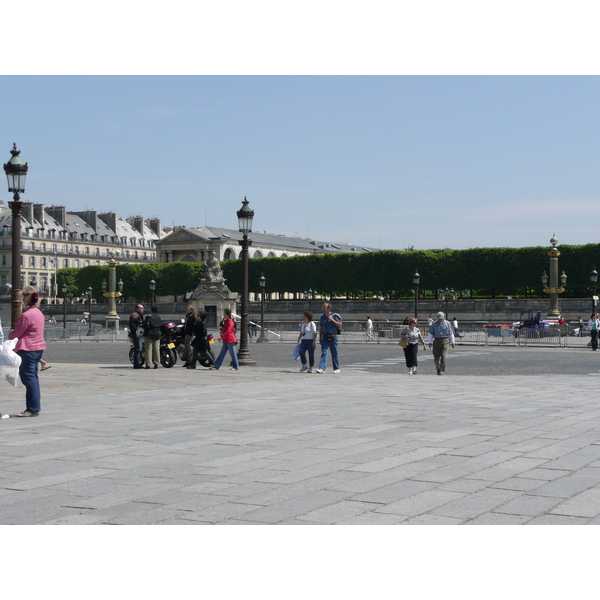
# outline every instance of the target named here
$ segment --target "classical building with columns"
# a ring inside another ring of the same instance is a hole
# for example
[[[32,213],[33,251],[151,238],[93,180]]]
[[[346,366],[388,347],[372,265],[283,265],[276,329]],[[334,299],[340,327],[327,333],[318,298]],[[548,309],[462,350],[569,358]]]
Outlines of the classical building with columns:
[[[236,230],[205,226],[196,228],[186,227],[176,227],[172,232],[155,242],[157,254],[157,261],[165,263],[179,261],[188,262],[207,261],[211,250],[219,261],[233,260],[240,257],[241,249],[239,242],[242,238],[242,234]],[[290,237],[253,231],[249,236],[252,242],[250,249],[250,258],[271,257],[287,257],[301,255],[332,253],[361,252],[371,252],[377,249],[355,245],[316,241],[306,238]]]

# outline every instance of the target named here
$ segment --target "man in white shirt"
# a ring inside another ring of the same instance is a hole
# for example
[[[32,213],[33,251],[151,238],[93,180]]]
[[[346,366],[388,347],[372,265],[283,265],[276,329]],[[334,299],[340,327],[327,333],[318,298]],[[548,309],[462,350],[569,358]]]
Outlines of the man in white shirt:
[[[456,347],[453,327],[451,323],[446,320],[444,312],[438,312],[437,317],[437,321],[433,323],[429,329],[428,338],[429,347],[433,349],[433,353],[437,375],[441,375],[445,373],[446,360],[448,347],[451,343],[452,348]]]

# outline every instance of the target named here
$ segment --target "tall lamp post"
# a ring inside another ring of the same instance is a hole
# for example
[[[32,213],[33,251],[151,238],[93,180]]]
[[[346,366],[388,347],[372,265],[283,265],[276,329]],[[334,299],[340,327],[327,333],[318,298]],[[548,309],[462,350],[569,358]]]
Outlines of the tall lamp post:
[[[550,286],[547,288],[548,278],[545,272],[542,277],[543,289],[544,293],[550,294],[550,307],[547,317],[559,317],[558,304],[558,294],[564,293],[567,277],[564,270],[560,277],[561,286],[558,287],[559,280],[558,273],[558,259],[560,252],[556,247],[558,241],[554,234],[550,241],[552,246],[548,252],[550,259],[550,274],[549,278]]]
[[[151,280],[149,283],[149,288],[151,292],[151,305],[154,305],[156,302],[156,296],[155,294],[156,284],[155,280]]]
[[[117,262],[115,259],[115,254],[112,250],[109,257],[111,257],[108,263],[109,270],[108,285],[108,293],[106,290],[106,283],[104,280],[102,285],[104,297],[108,300],[109,309],[105,319],[107,329],[112,329],[119,330],[119,326],[120,318],[117,313],[116,308],[116,299],[122,296],[123,283],[120,279],[118,285],[119,289],[117,292],[116,272]]]
[[[13,193],[13,201],[8,203],[11,209],[12,215],[12,260],[11,327],[13,330],[21,314],[21,302],[19,298],[21,290],[21,213],[23,204],[20,200],[20,193],[24,193],[26,177],[28,169],[28,164],[23,162],[19,156],[20,152],[14,143],[11,152],[12,157],[9,162],[3,165],[8,182],[8,189],[9,193]]]
[[[414,307],[415,319],[418,319],[418,302],[419,288],[420,276],[417,270],[414,274],[413,277],[413,283],[415,287],[415,305]]]
[[[68,286],[65,281],[62,286],[63,306],[63,333],[60,339],[68,339],[69,335],[67,329],[67,298]]]
[[[592,314],[595,314],[596,310],[596,287],[598,276],[598,274],[594,267],[592,271],[590,273],[590,281],[592,285]]]
[[[263,273],[259,279],[259,284],[261,291],[261,332],[259,338],[256,343],[261,342],[261,343],[268,342],[265,335],[264,320],[265,294],[266,280]]]
[[[87,288],[87,294],[89,301],[88,315],[89,321],[89,326],[87,336],[93,336],[92,323],[92,300],[93,290],[91,286]]]
[[[447,285],[444,290],[440,290],[444,293],[445,303],[445,314],[447,321],[448,319],[448,295],[450,294],[454,294],[454,290],[452,289],[448,289]]]
[[[253,243],[248,238],[248,234],[252,232],[252,223],[254,215],[254,211],[249,208],[249,203],[245,196],[241,209],[237,211],[239,230],[243,235],[243,239],[239,242],[242,248],[242,285],[240,346],[238,354],[238,361],[241,366],[255,366],[256,362],[251,358],[248,346],[248,299],[249,287],[248,283],[249,275],[249,246]]]

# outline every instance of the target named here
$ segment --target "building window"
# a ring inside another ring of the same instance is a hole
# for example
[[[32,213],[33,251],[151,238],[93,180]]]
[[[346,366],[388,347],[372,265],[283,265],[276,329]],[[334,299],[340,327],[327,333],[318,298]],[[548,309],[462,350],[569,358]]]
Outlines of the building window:
[[[235,256],[233,252],[229,247],[225,252],[223,258],[223,260],[231,260],[235,259]]]
[[[80,268],[80,263],[79,259],[75,259],[74,262],[74,267],[76,268]]]
[[[261,258],[263,256],[261,252],[258,250],[256,250],[253,255],[252,257],[255,258]]]
[[[41,267],[39,268],[46,269],[47,269],[48,265],[47,264],[47,257],[41,257]]]
[[[63,259],[63,268],[69,268],[69,259]]]
[[[31,268],[35,268],[35,257],[31,256],[29,258],[29,267]]]

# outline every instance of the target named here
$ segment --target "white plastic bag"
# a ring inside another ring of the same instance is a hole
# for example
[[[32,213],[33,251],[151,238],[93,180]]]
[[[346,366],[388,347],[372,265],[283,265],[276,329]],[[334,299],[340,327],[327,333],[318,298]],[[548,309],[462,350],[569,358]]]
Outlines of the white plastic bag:
[[[302,348],[302,344],[298,343],[294,348],[292,352],[292,358],[297,361],[300,360],[300,353]]]
[[[11,340],[5,340],[0,346],[0,378],[4,379],[12,386],[16,387],[19,379],[19,369],[21,362],[21,357],[13,351],[18,341],[16,338]]]

